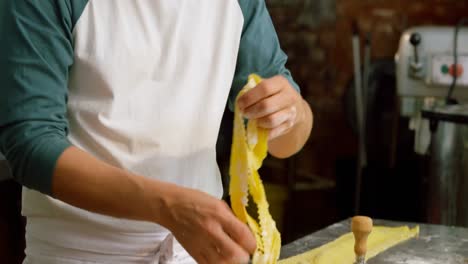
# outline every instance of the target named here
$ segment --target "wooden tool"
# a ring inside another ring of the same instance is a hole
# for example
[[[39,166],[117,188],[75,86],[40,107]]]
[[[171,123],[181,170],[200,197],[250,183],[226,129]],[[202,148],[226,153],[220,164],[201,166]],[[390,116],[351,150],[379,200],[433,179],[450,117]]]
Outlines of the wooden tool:
[[[355,238],[355,244],[354,249],[356,256],[356,260],[355,264],[365,264],[365,259],[367,251],[367,240],[369,235],[372,231],[373,223],[371,218],[363,216],[356,216],[352,218],[351,228]]]

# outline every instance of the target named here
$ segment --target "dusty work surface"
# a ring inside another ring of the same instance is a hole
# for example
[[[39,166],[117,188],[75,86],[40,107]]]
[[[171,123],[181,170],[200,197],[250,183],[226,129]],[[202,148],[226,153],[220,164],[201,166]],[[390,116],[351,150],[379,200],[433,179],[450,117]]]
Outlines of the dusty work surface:
[[[368,264],[468,264],[468,228],[451,227],[434,225],[418,224],[420,227],[420,236],[416,239],[412,239],[394,247],[380,254],[368,262]],[[281,259],[302,253],[332,241],[344,234],[350,231],[350,219],[349,219],[330,226],[326,228],[287,245],[283,246],[281,253]],[[386,226],[400,226],[407,225],[414,228],[415,223],[398,222],[383,220],[375,220],[373,225]]]

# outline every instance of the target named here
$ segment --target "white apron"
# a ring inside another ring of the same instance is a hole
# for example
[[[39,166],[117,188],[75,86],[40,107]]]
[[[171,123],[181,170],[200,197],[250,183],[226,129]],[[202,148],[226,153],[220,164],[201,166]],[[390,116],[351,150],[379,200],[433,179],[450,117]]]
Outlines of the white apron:
[[[243,22],[242,12],[237,0],[90,0],[86,6],[73,31],[75,60],[70,72],[69,86],[68,115],[70,126],[69,140],[76,146],[111,164],[144,176],[169,182],[203,191],[220,198],[222,191],[220,175],[216,162],[215,146],[220,123],[234,74]],[[25,264],[124,263],[190,263],[194,262],[166,229],[153,223],[125,220],[92,213],[76,208],[35,191],[23,188],[23,213],[27,218],[26,239],[27,243]]]

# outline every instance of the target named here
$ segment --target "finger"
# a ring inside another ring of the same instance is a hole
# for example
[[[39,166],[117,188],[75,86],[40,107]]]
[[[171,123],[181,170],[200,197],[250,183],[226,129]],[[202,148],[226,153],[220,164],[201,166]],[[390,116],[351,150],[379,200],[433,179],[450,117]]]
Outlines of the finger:
[[[251,106],[247,108],[242,111],[244,116],[249,119],[256,119],[261,118],[274,113],[282,109],[294,104],[294,98],[283,91],[272,96],[265,98]]]
[[[294,121],[296,118],[297,111],[295,106],[291,107],[289,107],[264,117],[257,119],[257,125],[260,127],[267,129],[273,129],[279,126],[285,122],[290,120]]]
[[[248,263],[250,257],[249,253],[232,240],[225,232],[223,240],[225,242],[216,245],[216,251],[218,255],[219,259],[225,261],[225,263]]]
[[[240,110],[242,111],[252,105],[263,99],[271,96],[279,92],[285,85],[284,80],[279,77],[274,77],[270,79],[266,79],[261,82],[254,88],[247,92],[238,99],[237,102]]]
[[[254,236],[248,226],[243,223],[236,218],[232,214],[232,218],[225,218],[225,224],[223,224],[223,230],[239,245],[246,251],[251,254],[255,252],[256,248],[256,241]]]
[[[222,255],[222,251],[217,244],[210,243],[204,248],[203,252],[203,256],[204,255],[207,260],[208,258],[208,263],[225,263],[224,259],[226,258],[226,257]]]
[[[211,245],[207,249],[208,252],[205,254],[211,259],[217,259],[217,261],[211,263],[244,263],[248,262],[249,258],[249,253],[245,250],[239,245],[225,232],[221,226],[216,231],[211,233],[212,240]]]
[[[269,135],[269,140],[271,140],[283,135],[290,131],[294,124],[294,122],[290,120],[288,120],[279,126],[275,128],[270,130]]]
[[[231,250],[231,251],[227,250],[227,252],[224,246],[218,245],[211,245],[211,249],[214,255],[215,254],[216,254],[215,259],[216,257],[216,263],[222,264],[243,263],[248,263],[249,257],[248,253],[242,250],[240,254],[237,254]],[[238,247],[240,246],[233,244]],[[226,238],[230,239],[229,237]]]
[[[212,263],[216,263],[219,258],[218,259],[216,254],[215,256],[210,250],[204,250],[200,252],[200,259],[196,259],[197,263],[208,264]]]

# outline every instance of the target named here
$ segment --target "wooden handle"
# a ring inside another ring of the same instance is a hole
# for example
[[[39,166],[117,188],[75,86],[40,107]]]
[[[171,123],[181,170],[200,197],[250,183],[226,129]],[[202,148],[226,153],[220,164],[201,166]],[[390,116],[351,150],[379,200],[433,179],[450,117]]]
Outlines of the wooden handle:
[[[367,251],[367,241],[368,237],[372,230],[373,224],[372,219],[368,217],[362,216],[357,216],[352,218],[351,228],[355,238],[355,243],[354,250],[356,254],[357,257],[362,257],[366,255]]]

